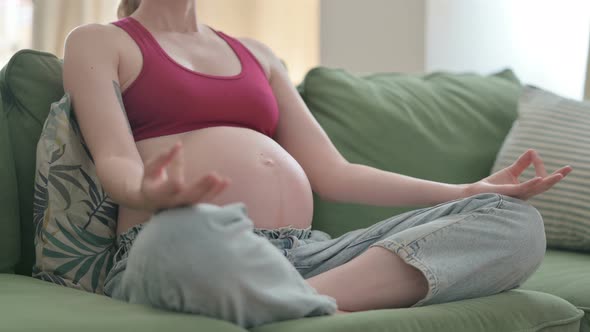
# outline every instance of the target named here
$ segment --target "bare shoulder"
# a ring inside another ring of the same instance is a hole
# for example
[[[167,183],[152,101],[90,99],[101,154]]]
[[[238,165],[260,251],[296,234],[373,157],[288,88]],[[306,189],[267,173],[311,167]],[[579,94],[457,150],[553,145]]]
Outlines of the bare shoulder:
[[[109,24],[87,24],[74,28],[68,35],[66,39],[66,48],[71,47],[77,48],[82,46],[94,49],[107,47],[107,48],[112,49],[116,48],[118,43],[123,36],[122,31],[118,28]]]
[[[262,66],[265,71],[266,75],[270,78],[272,71],[275,70],[277,65],[282,66],[280,59],[276,56],[270,47],[263,43],[257,40],[250,38],[244,37],[242,38],[238,38],[254,55],[258,60]]]
[[[265,44],[255,39],[247,37],[242,37],[238,39],[251,50],[253,49],[265,55],[266,56],[274,56],[274,54],[272,50]]]
[[[91,61],[107,62],[117,64],[119,60],[120,55],[125,53],[125,51],[132,43],[129,42],[130,37],[120,28],[111,24],[87,24],[74,28],[68,35],[65,42],[64,59],[64,66],[67,65],[68,60]]]
[[[118,68],[119,56],[125,44],[125,33],[116,26],[108,24],[86,24],[73,29],[66,38],[64,54],[64,74],[66,77],[72,75],[77,76],[81,66],[91,66],[91,68],[114,69]]]
[[[88,24],[77,27],[69,33],[66,39],[64,54],[64,68],[63,72],[64,82],[64,86],[67,91],[77,90],[79,85],[86,81],[91,77],[95,77],[105,74],[115,73],[115,80],[118,68],[119,56],[123,39],[121,33],[117,27],[110,25],[92,24]],[[81,75],[81,73],[86,73],[86,75]]]

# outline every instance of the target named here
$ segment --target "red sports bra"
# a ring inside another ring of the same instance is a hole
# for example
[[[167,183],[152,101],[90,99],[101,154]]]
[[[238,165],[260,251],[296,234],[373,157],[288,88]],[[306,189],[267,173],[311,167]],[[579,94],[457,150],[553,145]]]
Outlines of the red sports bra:
[[[277,102],[261,65],[250,51],[236,39],[211,29],[231,47],[241,63],[242,72],[233,76],[215,76],[196,72],[182,66],[173,60],[162,48],[150,32],[136,20],[129,16],[113,23],[128,33],[140,48],[143,58],[143,66],[139,75],[123,94],[123,101],[135,141],[185,132],[197,129],[215,126],[232,126],[250,128],[271,137],[274,136],[279,116]]]

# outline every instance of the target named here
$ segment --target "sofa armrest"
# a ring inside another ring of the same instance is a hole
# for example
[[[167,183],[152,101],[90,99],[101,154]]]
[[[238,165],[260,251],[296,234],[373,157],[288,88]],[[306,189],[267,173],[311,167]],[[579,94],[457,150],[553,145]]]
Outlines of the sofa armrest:
[[[14,160],[9,132],[8,124],[3,104],[2,92],[0,88],[0,182],[2,185],[0,189],[0,273],[13,273],[15,267],[20,257],[20,223],[18,193]]]

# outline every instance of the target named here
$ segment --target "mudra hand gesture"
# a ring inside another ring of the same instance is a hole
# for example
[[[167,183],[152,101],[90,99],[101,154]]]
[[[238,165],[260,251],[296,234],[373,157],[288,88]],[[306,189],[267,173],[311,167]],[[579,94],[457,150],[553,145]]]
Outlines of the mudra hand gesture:
[[[178,142],[169,150],[157,156],[144,164],[144,174],[141,186],[141,204],[144,209],[154,211],[199,203],[207,202],[220,194],[232,181],[228,178],[223,177],[214,172],[212,172],[198,179],[187,181],[184,177],[184,163],[182,142]]]
[[[477,182],[467,186],[466,191],[469,196],[486,192],[491,192],[514,197],[525,200],[542,193],[548,190],[570,173],[573,170],[571,166],[565,166],[548,175],[543,162],[539,155],[535,150],[531,149],[522,154],[513,164]],[[537,175],[533,178],[523,182],[519,182],[519,176],[533,163]]]

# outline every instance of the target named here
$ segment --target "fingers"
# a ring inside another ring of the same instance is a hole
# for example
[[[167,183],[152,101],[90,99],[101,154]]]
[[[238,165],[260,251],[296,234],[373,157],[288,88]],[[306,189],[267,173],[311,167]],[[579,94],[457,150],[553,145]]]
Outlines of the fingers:
[[[164,168],[171,162],[177,153],[178,153],[182,146],[180,142],[177,142],[169,151],[160,155],[149,161],[144,164],[144,176],[154,177],[159,176]]]
[[[560,173],[555,173],[551,175],[544,178],[542,182],[539,186],[540,191],[537,194],[541,193],[551,188],[552,187],[564,178],[564,175]]]
[[[208,193],[215,184],[216,180],[215,176],[211,175],[207,175],[199,179],[188,185],[186,189],[184,200],[185,200],[185,203],[197,203],[202,197]]]
[[[510,170],[512,174],[515,178],[518,178],[530,165],[533,161],[533,156],[535,152],[535,151],[531,149],[529,150],[528,150],[523,154],[510,166]]]
[[[565,166],[555,171],[552,175],[557,173],[561,174],[565,177],[566,176],[573,171],[573,169],[572,167],[568,165],[569,166]]]
[[[533,149],[530,149],[520,156],[510,168],[513,175],[517,178],[529,167],[532,163],[535,169],[536,177],[546,178],[548,175],[543,161],[537,151]],[[559,170],[564,176],[571,171],[571,167],[567,166]]]
[[[231,185],[231,180],[228,178],[224,178],[219,181],[212,189],[201,198],[200,202],[204,202],[205,203],[209,202],[219,195],[222,192],[230,185]]]
[[[168,180],[173,190],[177,192],[180,191],[185,183],[184,176],[184,150],[181,143],[180,146],[170,162],[166,168],[165,166],[168,176]]]
[[[525,182],[519,184],[502,186],[501,190],[505,190],[505,194],[523,199],[527,199],[540,194],[550,189],[568,175],[573,169],[571,166],[566,166],[557,170],[550,175],[544,177],[538,176]]]
[[[523,195],[524,199],[528,199],[532,197],[540,194],[548,190],[564,178],[563,174],[558,173],[557,174],[553,174],[544,178],[542,182],[533,189],[529,191],[525,191]]]
[[[222,177],[215,172],[207,175],[187,185],[185,182],[184,169],[184,153],[181,141],[177,143],[168,151],[160,155],[148,162],[144,165],[144,180],[142,187],[153,202],[159,202],[158,205],[162,208],[172,208],[172,207],[209,201],[213,199],[221,193],[231,182],[229,178]]]
[[[196,181],[188,187],[187,186],[186,192],[184,195],[185,199],[188,200],[185,204],[189,203],[192,204],[210,201],[218,195],[229,185],[230,181],[229,179],[221,177],[215,172],[207,175]]]
[[[526,181],[518,184],[500,185],[498,187],[499,191],[497,192],[506,195],[516,197],[523,197],[525,194],[533,191],[535,187],[539,185],[544,179],[540,177],[536,177]]]
[[[543,162],[538,152],[534,150],[532,150],[532,160],[536,173],[537,176],[543,177],[543,178],[548,176]]]
[[[183,172],[184,168],[183,163],[184,165],[183,151],[181,142],[178,142],[172,147],[170,151],[162,155],[154,164],[153,176],[157,177],[153,183],[152,182],[154,192],[164,197],[176,194],[182,190],[184,186],[184,176]]]
[[[543,178],[542,183],[537,187],[533,196],[544,192],[548,190],[568,175],[573,169],[571,166],[566,166],[557,170],[550,175]]]

